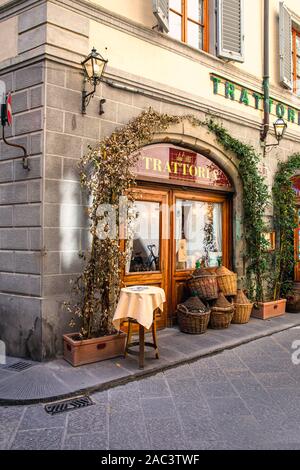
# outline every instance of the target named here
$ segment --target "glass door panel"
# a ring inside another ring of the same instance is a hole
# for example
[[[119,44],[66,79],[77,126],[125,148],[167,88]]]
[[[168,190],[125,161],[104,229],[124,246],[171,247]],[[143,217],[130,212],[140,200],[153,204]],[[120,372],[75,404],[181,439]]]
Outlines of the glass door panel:
[[[216,203],[204,201],[177,199],[176,202],[175,233],[176,241],[176,271],[194,269],[197,261],[208,267],[216,267],[222,263],[223,227],[223,205],[220,203]]]
[[[160,271],[160,236],[161,230],[160,203],[153,201],[135,201],[133,209],[133,216],[131,230],[134,234],[131,243],[130,250],[131,254],[127,266],[127,273],[146,272]]]

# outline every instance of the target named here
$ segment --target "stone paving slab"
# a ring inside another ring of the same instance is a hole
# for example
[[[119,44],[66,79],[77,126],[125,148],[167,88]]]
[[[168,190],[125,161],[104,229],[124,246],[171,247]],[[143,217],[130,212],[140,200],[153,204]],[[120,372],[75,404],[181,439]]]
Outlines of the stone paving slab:
[[[219,450],[300,449],[300,364],[294,364],[291,356],[293,340],[300,338],[300,327],[296,327],[223,351],[218,354],[204,357],[169,368],[121,385],[91,394],[92,406],[52,416],[47,415],[43,403],[25,406],[0,406],[0,450],[25,449],[40,450],[57,449],[82,450],[86,449],[105,450],[155,449],[162,450],[193,450],[212,449]],[[263,373],[253,370],[251,358],[264,362],[267,372]],[[55,369],[62,365],[64,361],[58,360]]]
[[[229,359],[227,363],[228,370],[238,372],[248,368],[254,373],[268,372],[270,382],[275,384],[282,379],[271,374],[276,371],[280,360],[284,361],[287,351],[284,337],[283,336],[275,349],[276,357],[269,361],[266,371],[265,361],[258,361],[258,356],[268,353],[268,349],[261,351],[259,341],[252,344],[247,343],[300,325],[300,314],[286,314],[286,315],[265,321],[257,319],[251,319],[248,325],[231,325],[228,330],[210,330],[204,335],[187,335],[182,333],[176,328],[171,328],[158,332],[158,338],[160,353],[160,360],[155,360],[152,349],[146,353],[145,369],[139,371],[137,357],[118,358],[75,368],[62,359],[58,359],[47,363],[36,363],[28,369],[21,372],[9,372],[0,365],[0,405],[17,405],[52,401],[85,393],[100,391],[138,379],[171,369],[168,373],[176,379],[176,370],[171,368],[208,356],[242,345],[240,358],[231,363]],[[223,383],[215,388],[214,394],[211,398],[216,407],[218,396],[225,393],[230,401],[232,393],[231,387]],[[159,382],[152,384],[148,394],[160,395],[163,386]],[[204,392],[210,392],[211,386],[203,380]],[[213,368],[218,369],[218,356],[209,363],[215,364]],[[9,364],[23,360],[16,358],[7,358]],[[186,391],[182,389],[182,396],[187,395]],[[252,356],[254,346],[256,357]],[[72,440],[65,445],[72,446]],[[274,352],[274,346],[269,350]],[[202,370],[202,380],[205,375]],[[216,380],[222,382],[222,377]],[[169,395],[165,389],[164,394]],[[101,440],[103,436],[97,436]]]

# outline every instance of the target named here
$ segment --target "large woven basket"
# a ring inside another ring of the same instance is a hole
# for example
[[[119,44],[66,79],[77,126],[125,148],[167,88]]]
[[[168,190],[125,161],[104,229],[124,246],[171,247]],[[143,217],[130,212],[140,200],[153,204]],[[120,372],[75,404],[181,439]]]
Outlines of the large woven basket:
[[[177,306],[177,315],[179,327],[182,332],[190,334],[202,334],[206,332],[208,325],[210,317],[210,310],[202,303],[198,297],[192,297],[185,302]]]
[[[205,300],[212,300],[217,299],[218,295],[218,286],[217,279],[216,275],[208,272],[204,269],[199,269],[193,273],[192,277],[188,281],[188,286],[192,295],[196,295]]]
[[[228,328],[232,320],[234,312],[234,306],[228,302],[223,293],[220,293],[218,298],[215,302],[211,309],[210,323],[210,327],[214,329],[223,329]]]
[[[237,324],[244,324],[249,322],[253,307],[253,303],[251,303],[243,292],[242,290],[238,290],[237,295],[234,300],[234,313],[232,321],[232,323]]]
[[[225,296],[235,296],[237,293],[237,274],[232,272],[225,267],[223,266],[216,270],[217,280],[218,286],[220,291],[222,291]]]

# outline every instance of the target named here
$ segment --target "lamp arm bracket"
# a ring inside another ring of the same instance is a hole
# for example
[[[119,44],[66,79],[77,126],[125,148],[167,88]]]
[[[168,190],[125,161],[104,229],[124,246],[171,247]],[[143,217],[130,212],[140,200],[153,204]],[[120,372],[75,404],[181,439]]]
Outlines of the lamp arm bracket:
[[[96,91],[96,85],[94,82],[93,86],[94,86],[92,91],[88,93],[85,89],[85,86],[82,92],[82,114],[86,114],[86,109],[90,102]]]
[[[24,153],[22,162],[23,168],[24,169],[28,171],[30,171],[30,167],[28,161],[28,157],[26,149],[24,146],[17,144],[13,144],[7,141],[5,137],[5,133],[4,130],[5,126],[2,126],[2,138],[4,143],[8,146],[14,147],[16,148],[20,148],[23,152]]]

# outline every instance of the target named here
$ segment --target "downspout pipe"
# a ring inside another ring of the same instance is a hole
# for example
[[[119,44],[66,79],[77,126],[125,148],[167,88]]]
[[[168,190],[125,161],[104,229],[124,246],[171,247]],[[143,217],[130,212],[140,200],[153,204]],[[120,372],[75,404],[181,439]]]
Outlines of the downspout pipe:
[[[270,125],[270,112],[269,108],[270,88],[270,68],[269,64],[270,58],[270,53],[269,38],[270,34],[269,27],[269,21],[270,15],[269,0],[264,0],[264,61],[263,68],[264,66],[263,79],[264,105],[264,109],[263,128],[261,134],[261,141],[264,142],[268,134]]]

